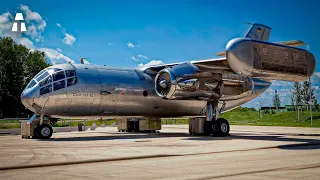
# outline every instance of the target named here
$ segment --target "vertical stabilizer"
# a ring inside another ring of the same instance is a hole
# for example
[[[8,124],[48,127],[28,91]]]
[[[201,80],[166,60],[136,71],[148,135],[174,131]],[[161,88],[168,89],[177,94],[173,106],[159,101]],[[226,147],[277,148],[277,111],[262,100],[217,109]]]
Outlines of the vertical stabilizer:
[[[245,36],[246,38],[250,38],[256,40],[268,41],[269,39],[270,34],[271,30],[271,28],[267,26],[260,24],[254,23],[249,30]]]

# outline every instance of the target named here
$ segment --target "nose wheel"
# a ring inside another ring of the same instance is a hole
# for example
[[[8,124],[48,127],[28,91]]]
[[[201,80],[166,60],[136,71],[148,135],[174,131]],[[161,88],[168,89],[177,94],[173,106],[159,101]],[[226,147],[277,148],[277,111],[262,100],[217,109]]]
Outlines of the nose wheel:
[[[52,136],[53,132],[52,126],[48,124],[40,124],[42,125],[38,125],[35,129],[35,134],[37,138],[42,139],[48,139]]]

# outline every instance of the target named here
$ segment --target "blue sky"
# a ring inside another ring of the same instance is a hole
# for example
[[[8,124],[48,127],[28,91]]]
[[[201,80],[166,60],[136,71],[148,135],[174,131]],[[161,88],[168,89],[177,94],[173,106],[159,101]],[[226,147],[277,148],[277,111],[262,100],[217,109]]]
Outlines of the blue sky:
[[[24,44],[33,49],[39,49],[46,52],[49,59],[54,63],[60,63],[68,61],[74,61],[78,64],[80,57],[88,57],[90,63],[118,67],[132,68],[149,63],[170,63],[191,60],[214,58],[216,52],[224,50],[226,43],[233,38],[243,36],[250,26],[243,22],[256,22],[268,25],[272,28],[270,41],[279,41],[299,39],[305,42],[309,45],[308,49],[314,54],[316,58],[320,57],[320,24],[318,18],[320,14],[318,9],[320,2],[316,1],[286,0],[276,1],[272,0],[265,3],[261,1],[224,1],[220,0],[192,1],[185,0],[181,1],[112,1],[102,0],[82,1],[62,0],[50,1],[33,0],[27,1],[12,0],[2,2],[0,9],[0,36],[11,36],[19,43]],[[23,12],[27,21],[27,33],[13,34],[9,31],[15,12]],[[266,97],[274,89],[289,89],[292,84],[284,82],[276,82],[269,92],[264,93]],[[288,104],[287,98],[289,92],[283,91],[283,104]],[[318,75],[314,74],[314,86],[319,89],[318,84]],[[255,101],[248,103],[247,106],[255,106]],[[320,65],[316,65],[316,72],[320,72]],[[271,103],[266,99],[265,106]]]

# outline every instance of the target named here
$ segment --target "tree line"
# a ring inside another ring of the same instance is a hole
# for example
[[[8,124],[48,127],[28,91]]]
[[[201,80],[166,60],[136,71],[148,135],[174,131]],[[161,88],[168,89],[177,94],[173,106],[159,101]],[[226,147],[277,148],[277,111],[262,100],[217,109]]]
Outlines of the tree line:
[[[26,86],[29,82],[38,72],[47,67],[50,66],[46,58],[45,53],[37,50],[31,50],[22,45],[15,43],[11,37],[5,37],[0,39],[0,118],[11,117],[28,117],[28,115],[32,115],[32,112],[26,109],[21,102],[20,97],[21,93]]]
[[[296,111],[297,110],[301,110],[308,111],[310,107],[310,105],[312,105],[313,111],[319,111],[320,109],[320,107],[316,99],[314,92],[315,89],[310,86],[309,81],[305,81],[301,83],[297,82],[295,82],[293,88],[289,91],[292,93],[291,98],[291,105],[295,108],[292,108]],[[273,98],[273,104],[276,109],[276,112],[278,112],[278,108],[282,105],[281,104],[280,98],[277,92],[277,90],[275,90],[275,94]]]

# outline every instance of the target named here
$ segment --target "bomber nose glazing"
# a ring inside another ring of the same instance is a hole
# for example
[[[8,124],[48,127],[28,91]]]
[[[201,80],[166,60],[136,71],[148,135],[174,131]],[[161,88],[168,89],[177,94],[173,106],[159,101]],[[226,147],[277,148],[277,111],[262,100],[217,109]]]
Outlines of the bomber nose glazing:
[[[38,97],[37,93],[39,88],[35,81],[33,79],[28,85],[24,91],[22,93],[20,98],[22,103],[23,103],[23,105],[29,109],[31,109],[35,97]]]

